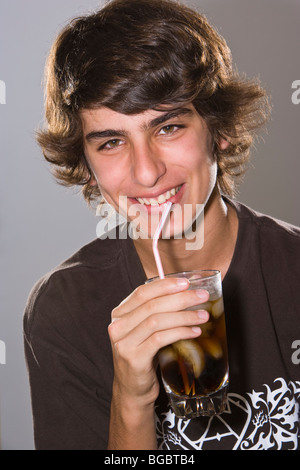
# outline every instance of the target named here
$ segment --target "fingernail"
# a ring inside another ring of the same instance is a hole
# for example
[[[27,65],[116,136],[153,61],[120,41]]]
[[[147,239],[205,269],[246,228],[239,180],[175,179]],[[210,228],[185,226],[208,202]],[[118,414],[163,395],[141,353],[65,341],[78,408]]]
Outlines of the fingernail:
[[[197,314],[199,318],[199,319],[204,320],[206,320],[208,315],[208,312],[204,310],[199,310],[197,313]]]
[[[181,287],[184,287],[189,285],[189,283],[188,279],[184,278],[178,278],[177,281],[177,285]]]
[[[207,300],[207,296],[210,294],[205,290],[201,289],[202,290],[197,289],[196,292],[197,296],[202,300]]]
[[[201,329],[198,327],[192,327],[192,330],[194,333],[199,335],[201,333]]]

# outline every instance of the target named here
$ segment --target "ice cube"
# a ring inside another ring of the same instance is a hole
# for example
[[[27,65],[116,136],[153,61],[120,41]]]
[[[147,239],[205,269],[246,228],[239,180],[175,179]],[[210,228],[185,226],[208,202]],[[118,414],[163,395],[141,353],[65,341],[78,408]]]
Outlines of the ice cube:
[[[202,345],[206,353],[208,354],[215,359],[219,359],[222,357],[223,353],[221,345],[216,339],[212,338],[203,338],[202,341]]]
[[[162,368],[169,363],[176,361],[177,357],[176,353],[172,347],[173,346],[167,346],[165,347],[159,351],[159,363]]]
[[[196,340],[180,340],[173,344],[173,347],[178,354],[183,357],[183,358],[193,369],[194,374],[195,378],[199,377],[204,368],[205,362],[204,354],[202,349]]]
[[[220,298],[212,303],[212,308],[211,312],[214,318],[216,319],[220,317],[224,311],[224,308],[223,299],[221,296]]]

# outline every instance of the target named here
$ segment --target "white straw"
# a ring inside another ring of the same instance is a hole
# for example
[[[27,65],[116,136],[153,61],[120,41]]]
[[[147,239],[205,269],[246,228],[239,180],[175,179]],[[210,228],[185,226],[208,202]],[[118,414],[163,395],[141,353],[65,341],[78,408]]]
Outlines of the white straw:
[[[160,279],[164,279],[165,278],[163,269],[159,253],[158,248],[157,246],[159,237],[162,230],[167,217],[170,211],[172,204],[172,202],[167,202],[164,209],[163,213],[153,238],[153,250],[154,256],[158,271]]]

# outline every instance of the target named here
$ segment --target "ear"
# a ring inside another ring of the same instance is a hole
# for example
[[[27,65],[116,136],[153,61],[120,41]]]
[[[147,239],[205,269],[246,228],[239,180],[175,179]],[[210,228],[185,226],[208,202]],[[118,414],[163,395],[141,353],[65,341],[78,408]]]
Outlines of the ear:
[[[220,150],[224,150],[227,149],[228,145],[229,147],[229,142],[223,138],[220,138],[218,145]]]

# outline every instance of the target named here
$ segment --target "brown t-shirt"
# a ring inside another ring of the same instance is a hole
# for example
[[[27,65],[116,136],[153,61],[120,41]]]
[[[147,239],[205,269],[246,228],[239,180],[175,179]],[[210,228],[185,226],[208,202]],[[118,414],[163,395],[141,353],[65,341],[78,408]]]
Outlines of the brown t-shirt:
[[[241,204],[230,201],[237,211],[239,222],[239,230],[234,254],[223,284],[230,371],[228,409],[219,417],[178,420],[171,411],[163,387],[157,400],[156,415],[158,446],[162,449],[299,449],[300,357],[300,229],[257,213]],[[30,293],[24,317],[25,354],[30,378],[36,449],[106,449],[108,433],[113,368],[111,348],[107,331],[113,309],[139,285],[144,283],[145,275],[131,239],[126,237],[119,239],[98,239],[84,247],[68,260],[40,280]]]

